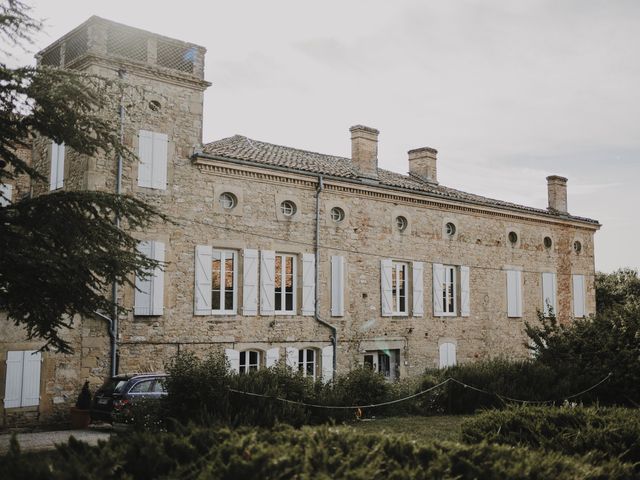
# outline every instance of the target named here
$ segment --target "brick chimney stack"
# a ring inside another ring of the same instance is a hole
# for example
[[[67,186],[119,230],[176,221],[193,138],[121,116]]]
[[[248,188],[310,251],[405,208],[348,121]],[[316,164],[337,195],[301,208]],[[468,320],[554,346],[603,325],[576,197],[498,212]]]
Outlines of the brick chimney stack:
[[[429,147],[423,147],[408,151],[409,167],[409,173],[427,182],[437,184],[437,150]]]
[[[560,213],[568,213],[567,204],[567,183],[568,179],[564,177],[555,175],[547,177],[548,189],[548,196],[549,210]]]
[[[350,127],[352,147],[352,154],[351,158],[353,163],[361,171],[361,177],[376,180],[378,179],[377,166],[378,168],[378,139],[379,131],[373,128],[360,125]]]

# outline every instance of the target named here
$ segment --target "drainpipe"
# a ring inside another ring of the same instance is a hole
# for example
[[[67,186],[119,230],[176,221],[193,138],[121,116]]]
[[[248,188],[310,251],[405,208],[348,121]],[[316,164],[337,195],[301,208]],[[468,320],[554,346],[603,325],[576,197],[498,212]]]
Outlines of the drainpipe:
[[[320,318],[319,290],[320,284],[320,251],[319,247],[320,237],[320,194],[324,188],[322,175],[318,175],[318,185],[316,191],[316,201],[315,222],[316,226],[315,237],[315,320],[322,325],[330,329],[332,333],[331,340],[333,347],[333,379],[335,380],[337,368],[337,328]]]

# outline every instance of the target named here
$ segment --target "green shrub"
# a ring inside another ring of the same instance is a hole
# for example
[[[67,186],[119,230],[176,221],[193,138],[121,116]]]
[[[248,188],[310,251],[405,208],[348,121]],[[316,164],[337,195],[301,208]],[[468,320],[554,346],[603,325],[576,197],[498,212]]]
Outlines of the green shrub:
[[[0,459],[0,466],[7,480],[27,478],[54,480],[76,478],[108,479],[123,478],[149,479],[156,478],[240,479],[245,478],[277,479],[288,478],[354,478],[379,479],[428,478],[459,479],[592,479],[633,479],[631,466],[613,462],[600,466],[594,466],[575,458],[569,458],[555,452],[539,452],[513,447],[487,444],[469,445],[450,443],[434,443],[420,444],[403,438],[383,435],[362,435],[326,427],[295,430],[289,427],[279,427],[269,430],[230,429],[226,427],[215,429],[194,428],[174,433],[134,433],[121,438],[115,438],[95,448],[75,441],[60,447],[55,458],[42,461],[22,462],[19,452]]]
[[[516,446],[524,446],[559,452],[570,455],[589,455],[594,461],[605,461],[617,459],[640,465],[640,411],[621,408],[545,407],[514,407],[500,411],[492,411],[484,412],[462,423],[462,440],[469,443],[488,442]]]

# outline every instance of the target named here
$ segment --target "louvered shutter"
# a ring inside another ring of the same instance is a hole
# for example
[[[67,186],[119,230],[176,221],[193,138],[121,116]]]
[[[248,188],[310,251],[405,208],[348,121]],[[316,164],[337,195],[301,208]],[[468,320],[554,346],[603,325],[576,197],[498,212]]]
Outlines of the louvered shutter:
[[[243,252],[243,315],[248,316],[252,316],[257,315],[258,273],[258,250],[246,249]]]
[[[0,207],[5,207],[12,203],[12,194],[13,186],[8,184],[0,184]]]
[[[470,271],[469,267],[465,266],[461,266],[460,269],[461,295],[461,316],[466,317],[470,316]]]
[[[393,300],[392,275],[393,263],[391,259],[381,259],[381,304],[382,316],[392,316],[393,313],[392,308]]]
[[[508,316],[513,318],[522,317],[522,272],[517,270],[507,270],[507,304]]]
[[[230,371],[235,373],[239,373],[240,352],[236,350],[232,349],[225,349],[225,355],[227,360],[229,364]]]
[[[443,291],[445,271],[443,264],[437,264],[433,263],[433,274],[432,278],[433,288],[433,316],[443,316]]]
[[[310,316],[315,314],[315,254],[305,253],[302,256],[302,315],[306,315]]]
[[[331,315],[334,316],[344,316],[344,257],[340,256],[331,256]]]
[[[327,346],[322,348],[322,380],[326,383],[332,380],[334,371],[333,360],[333,346]]]
[[[41,352],[25,351],[24,354],[24,360],[22,384],[21,406],[23,407],[39,405],[40,395],[40,389],[41,357]]]
[[[139,161],[138,168],[138,186],[151,188],[153,184],[152,182],[153,160],[153,148],[154,144],[153,137],[153,132],[140,129],[139,134],[138,157]]]
[[[585,294],[584,275],[572,275],[573,285],[573,293],[574,315],[576,318],[585,317]]]
[[[424,271],[424,266],[423,262],[413,262],[412,267],[412,276],[413,298],[413,316],[418,317],[422,317],[424,313],[424,287],[423,283]]]
[[[267,350],[266,355],[266,367],[268,368],[274,366],[279,360],[280,350],[278,347]]]
[[[154,132],[153,135],[153,150],[151,174],[151,188],[166,190],[167,178],[168,137],[166,134]]]
[[[260,252],[260,315],[270,315],[274,314],[275,286],[275,252],[264,250]]]
[[[285,352],[286,353],[285,358],[286,365],[293,369],[296,373],[298,370],[298,361],[299,349],[292,347],[286,347]]]
[[[211,315],[212,311],[212,249],[210,246],[198,245],[195,250],[195,278],[194,301],[194,315]]]
[[[544,316],[550,316],[550,309],[552,309],[555,316],[557,314],[556,301],[556,273],[551,273],[546,272],[542,273],[543,299],[543,306]]]
[[[151,315],[153,295],[153,277],[149,271],[149,276],[141,277],[136,274],[135,281],[134,304],[134,315]],[[153,241],[143,241],[138,243],[137,249],[140,254],[148,258],[153,258]]]
[[[6,370],[6,379],[5,384],[4,407],[6,408],[15,408],[21,406],[22,394],[23,363],[24,355],[24,351],[7,351]]]

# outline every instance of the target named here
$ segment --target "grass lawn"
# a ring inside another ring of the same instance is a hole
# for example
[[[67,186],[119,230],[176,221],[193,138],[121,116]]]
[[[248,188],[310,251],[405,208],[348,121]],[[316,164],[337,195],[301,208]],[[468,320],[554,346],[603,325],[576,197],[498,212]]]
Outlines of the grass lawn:
[[[432,416],[428,417],[420,416],[393,417],[370,419],[355,422],[340,428],[350,429],[357,432],[368,433],[383,433],[397,435],[403,435],[413,440],[424,441],[438,440],[455,441],[460,441],[460,425],[468,416]]]

